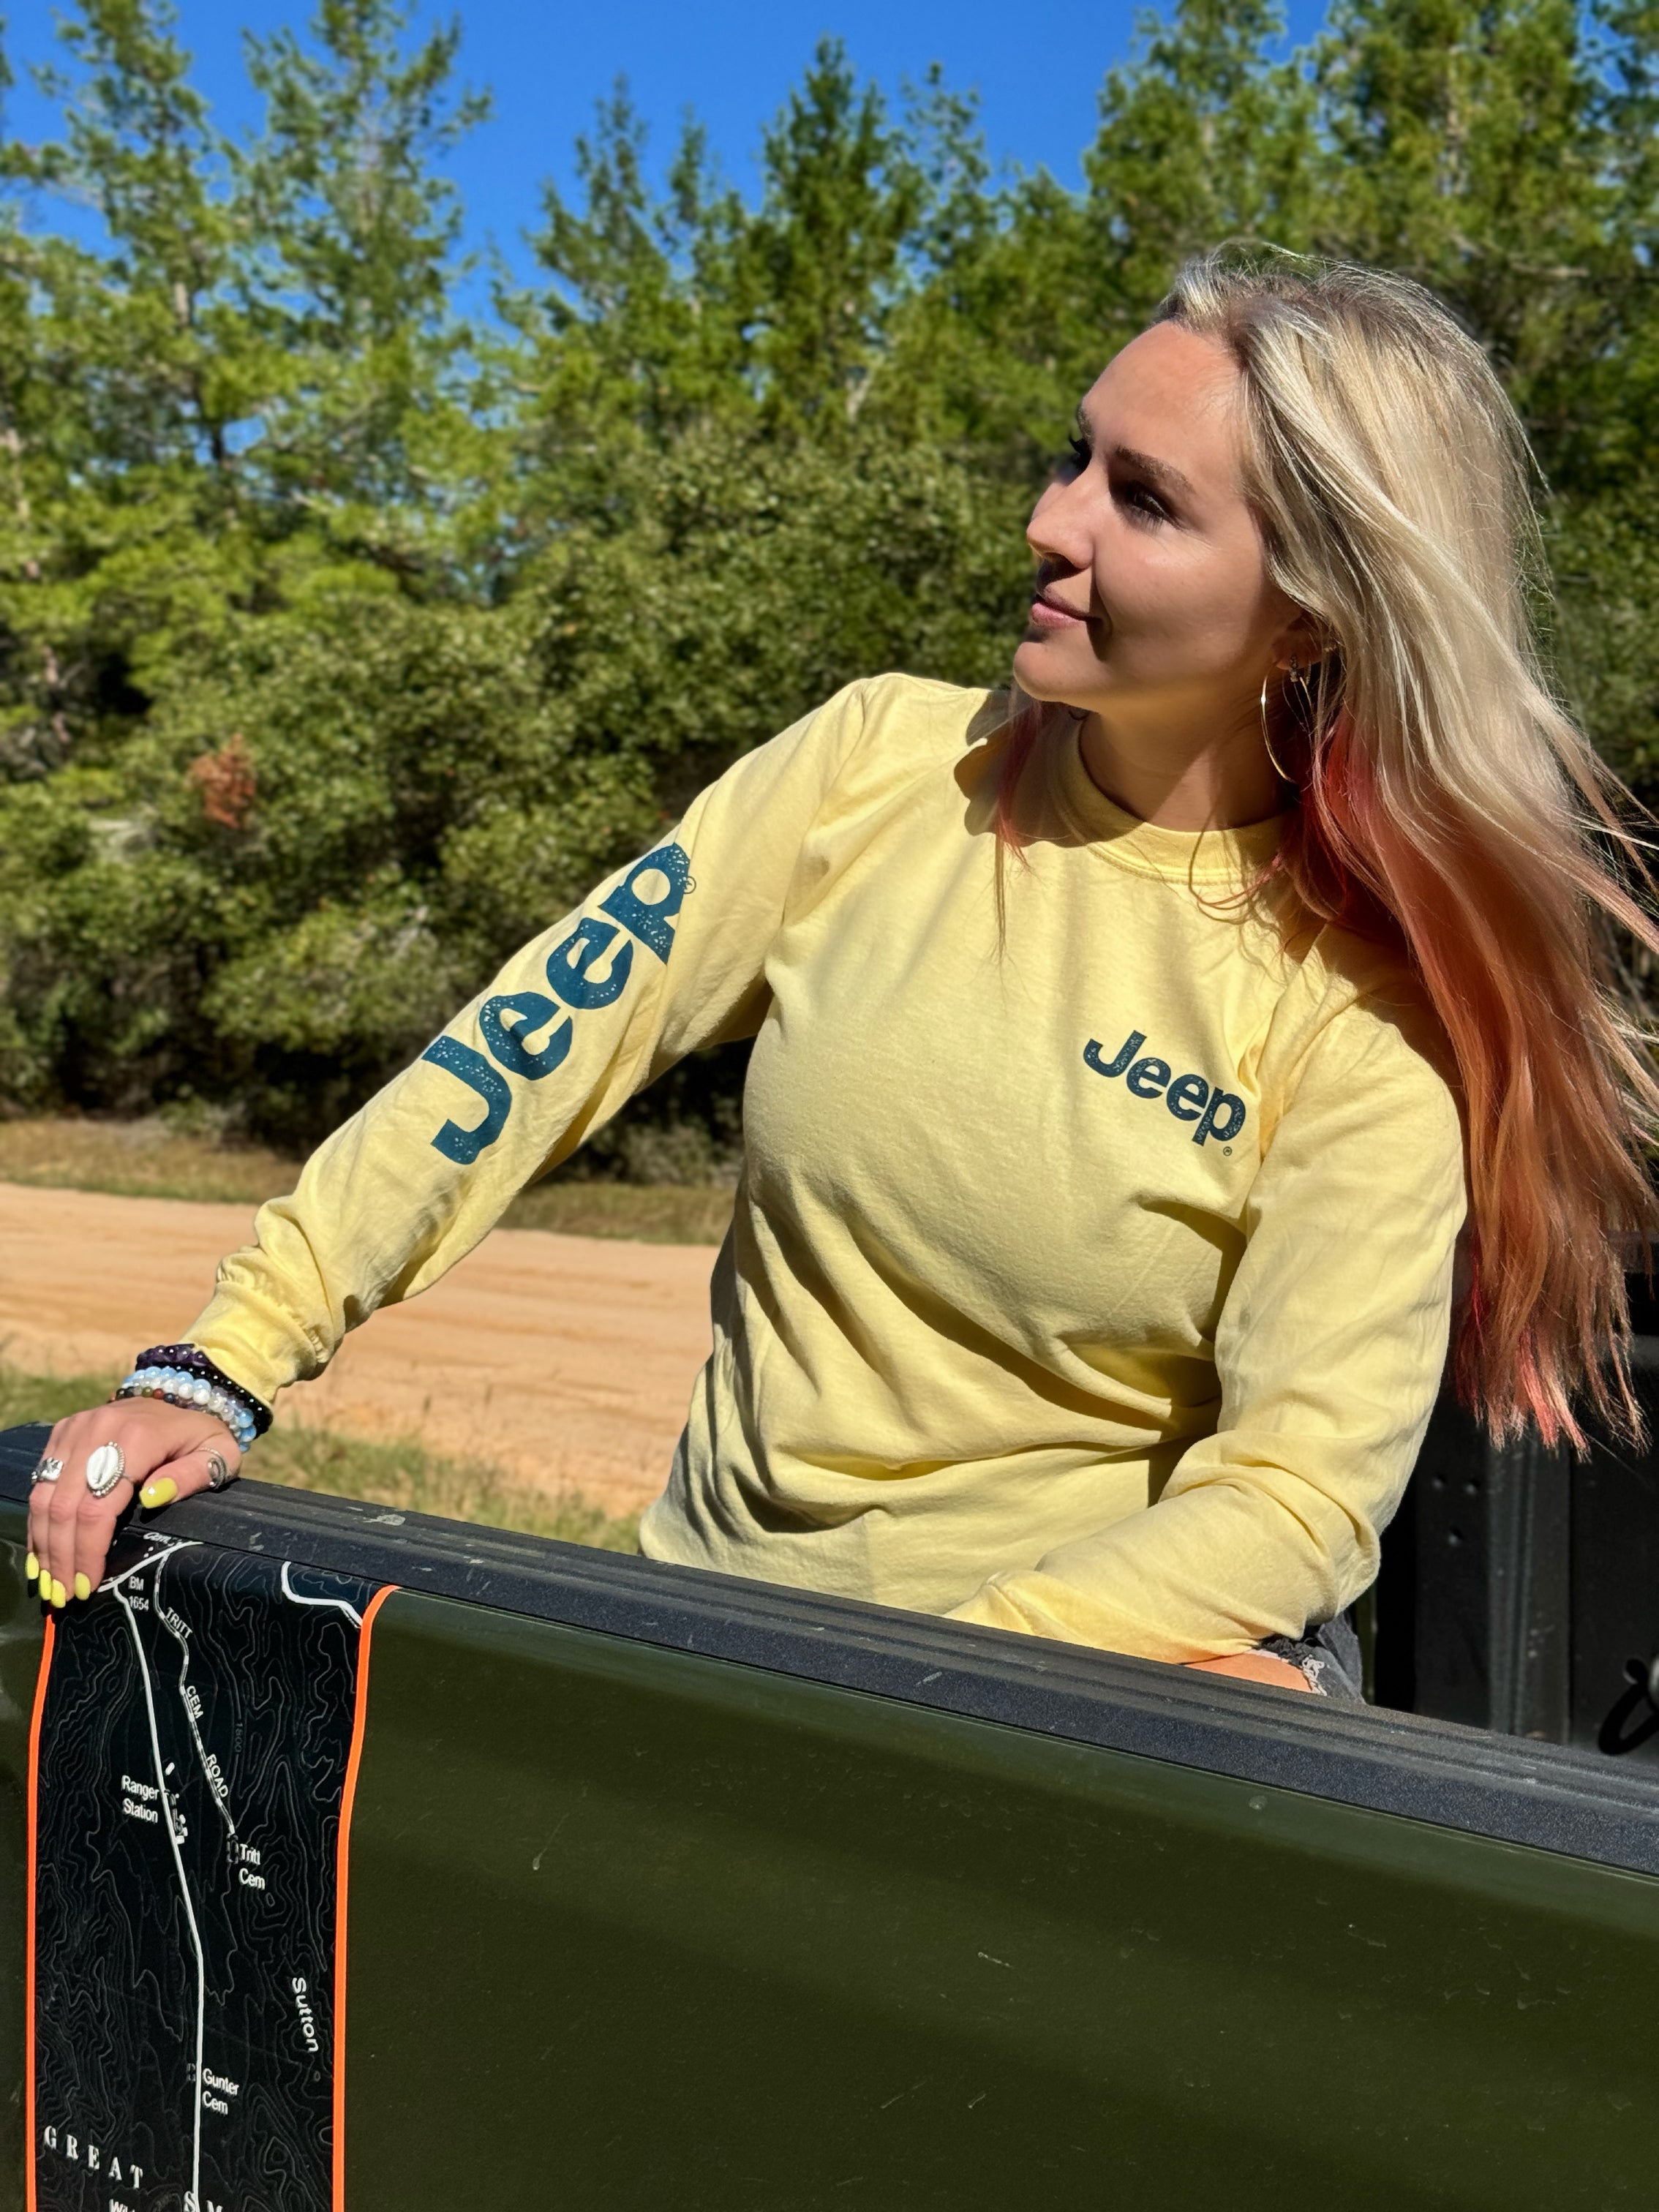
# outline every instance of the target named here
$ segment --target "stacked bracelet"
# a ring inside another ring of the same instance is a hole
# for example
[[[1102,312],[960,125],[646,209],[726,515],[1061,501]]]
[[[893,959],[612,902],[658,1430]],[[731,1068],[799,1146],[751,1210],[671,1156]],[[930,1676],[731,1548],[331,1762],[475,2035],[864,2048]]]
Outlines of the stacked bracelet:
[[[153,1397],[181,1407],[201,1407],[223,1424],[244,1452],[271,1424],[270,1410],[217,1367],[207,1356],[191,1345],[156,1346],[139,1355],[133,1370],[114,1392],[116,1399]]]
[[[113,1394],[118,1400],[153,1397],[179,1407],[196,1407],[210,1413],[227,1428],[244,1451],[256,1440],[258,1431],[251,1414],[227,1393],[178,1369],[144,1366],[131,1372]]]

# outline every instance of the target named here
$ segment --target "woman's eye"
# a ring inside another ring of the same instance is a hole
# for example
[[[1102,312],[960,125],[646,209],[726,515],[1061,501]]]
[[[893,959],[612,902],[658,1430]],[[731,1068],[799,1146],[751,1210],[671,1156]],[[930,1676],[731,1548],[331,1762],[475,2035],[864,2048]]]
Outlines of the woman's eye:
[[[1092,458],[1091,451],[1087,442],[1081,436],[1073,436],[1068,442],[1068,463],[1080,471],[1087,467]]]
[[[1147,519],[1166,520],[1170,519],[1170,511],[1160,495],[1144,482],[1132,480],[1117,484],[1115,495],[1133,512]]]

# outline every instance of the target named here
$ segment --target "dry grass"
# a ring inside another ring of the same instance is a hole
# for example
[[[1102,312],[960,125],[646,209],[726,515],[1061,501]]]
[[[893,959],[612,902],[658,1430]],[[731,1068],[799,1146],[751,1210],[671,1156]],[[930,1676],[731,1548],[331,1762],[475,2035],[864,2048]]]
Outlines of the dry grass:
[[[718,1245],[724,1238],[732,1217],[734,1194],[730,1187],[630,1184],[598,1180],[562,1182],[556,1179],[527,1190],[516,1199],[504,1218],[505,1226],[663,1243]]]
[[[600,1548],[635,1550],[638,1516],[611,1517],[577,1493],[551,1498],[517,1483],[483,1461],[451,1461],[409,1439],[375,1443],[298,1426],[277,1428],[255,1446],[246,1463],[247,1474],[262,1480],[380,1504],[400,1510],[509,1528]],[[52,1421],[107,1398],[114,1378],[100,1375],[38,1376],[0,1364],[0,1430],[33,1421]]]
[[[258,1204],[292,1188],[297,1164],[263,1147],[222,1145],[208,1138],[176,1132],[157,1119],[120,1122],[64,1118],[0,1121],[0,1181],[131,1195],[155,1196],[214,1202]]]
[[[158,1119],[121,1122],[63,1118],[0,1121],[0,1181],[106,1193],[255,1205],[292,1188],[300,1163],[261,1147],[227,1144],[173,1128]],[[728,1188],[556,1179],[521,1194],[505,1215],[506,1226],[567,1234],[668,1243],[719,1244],[732,1218],[732,1193]]]

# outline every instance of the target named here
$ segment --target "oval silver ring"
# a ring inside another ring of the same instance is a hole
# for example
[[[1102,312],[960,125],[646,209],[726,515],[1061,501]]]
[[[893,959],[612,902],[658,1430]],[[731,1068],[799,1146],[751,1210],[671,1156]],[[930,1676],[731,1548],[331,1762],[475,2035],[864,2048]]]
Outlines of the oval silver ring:
[[[88,1488],[93,1495],[100,1498],[108,1495],[125,1476],[125,1457],[118,1443],[106,1443],[94,1450],[87,1462],[86,1478]]]
[[[63,1471],[63,1462],[59,1459],[50,1456],[42,1456],[31,1474],[31,1486],[58,1481]]]

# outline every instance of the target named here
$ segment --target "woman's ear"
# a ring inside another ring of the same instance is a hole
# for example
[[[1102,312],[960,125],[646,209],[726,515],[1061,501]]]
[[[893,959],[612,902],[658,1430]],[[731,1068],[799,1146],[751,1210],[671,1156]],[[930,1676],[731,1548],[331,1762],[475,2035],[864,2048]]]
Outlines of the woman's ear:
[[[1276,637],[1273,647],[1274,665],[1282,672],[1288,672],[1293,661],[1304,674],[1310,672],[1313,667],[1333,649],[1333,641],[1325,633],[1323,627],[1313,615],[1300,610]]]

